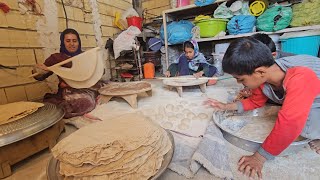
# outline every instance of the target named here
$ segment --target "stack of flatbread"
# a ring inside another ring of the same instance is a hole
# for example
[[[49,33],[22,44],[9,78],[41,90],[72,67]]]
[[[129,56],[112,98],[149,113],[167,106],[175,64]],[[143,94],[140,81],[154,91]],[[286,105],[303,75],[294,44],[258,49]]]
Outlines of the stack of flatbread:
[[[60,161],[60,174],[67,179],[143,179],[148,179],[156,174],[161,166],[164,156],[172,147],[171,142],[166,131],[142,115],[134,114],[126,114],[112,120],[107,120],[89,125],[78,130],[58,143],[52,150],[53,156]]]
[[[41,107],[45,105],[43,103],[29,102],[15,102],[13,103],[6,104],[4,105],[0,105],[0,125],[6,124],[22,118],[33,113],[39,109]]]

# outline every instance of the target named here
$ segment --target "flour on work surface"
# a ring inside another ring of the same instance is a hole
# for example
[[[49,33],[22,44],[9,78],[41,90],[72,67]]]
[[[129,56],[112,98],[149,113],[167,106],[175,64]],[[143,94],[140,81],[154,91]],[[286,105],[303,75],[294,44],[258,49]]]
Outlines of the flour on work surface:
[[[279,108],[268,107],[266,108],[262,108],[256,111],[247,112],[244,114],[226,116],[224,120],[221,121],[221,125],[223,129],[229,132],[238,137],[248,140],[259,142],[263,142],[265,139],[270,133],[274,126],[275,122],[277,118],[277,113]]]

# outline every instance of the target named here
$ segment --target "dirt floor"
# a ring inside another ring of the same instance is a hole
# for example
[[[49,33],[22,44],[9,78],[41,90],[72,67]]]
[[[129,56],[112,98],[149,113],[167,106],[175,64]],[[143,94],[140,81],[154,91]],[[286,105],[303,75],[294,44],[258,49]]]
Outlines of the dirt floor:
[[[195,87],[191,88],[184,88],[183,97],[179,97],[177,92],[164,87],[161,81],[150,81],[153,89],[153,97],[140,97],[138,100],[138,109],[136,110],[132,109],[126,102],[121,99],[116,99],[103,106],[99,106],[96,110],[93,111],[93,115],[99,116],[103,118],[111,118],[123,113],[136,111],[147,112],[152,112],[152,109],[158,105],[172,103],[183,100],[195,103],[202,107],[202,102],[208,98],[208,97],[217,99],[221,101],[227,101],[229,92],[241,89],[241,87],[237,85],[235,79],[231,79],[219,82],[214,86],[207,87],[207,91],[205,94],[201,93],[199,88]],[[266,162],[263,171],[263,179],[283,179],[319,179],[320,175],[320,155],[313,152],[307,145],[304,150],[296,154],[285,157],[279,157],[272,161]],[[5,180],[13,180],[30,179],[37,180],[47,179],[46,170],[48,162],[51,157],[49,150],[45,150],[13,166],[13,174]],[[237,171],[237,163],[241,156],[251,154],[251,153],[238,148],[227,142],[230,164],[235,179],[250,179],[247,178]],[[163,180],[171,179],[178,180],[186,178],[177,174],[171,170],[167,170],[160,179]],[[211,175],[203,168],[201,168],[196,175],[194,179],[220,179]],[[66,125],[66,131],[61,135],[60,140],[77,129],[70,125]],[[76,122],[76,124],[80,125],[87,124],[82,122]]]

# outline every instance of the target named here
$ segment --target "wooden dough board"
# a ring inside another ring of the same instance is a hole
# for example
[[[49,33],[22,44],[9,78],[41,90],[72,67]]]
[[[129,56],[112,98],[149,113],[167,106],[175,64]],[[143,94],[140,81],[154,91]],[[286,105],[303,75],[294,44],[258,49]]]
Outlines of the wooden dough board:
[[[145,93],[149,96],[152,96],[152,91],[151,84],[147,82],[125,82],[121,83],[111,83],[103,87],[98,92],[102,95],[99,99],[99,104],[103,103],[107,103],[113,97],[120,97],[122,98],[130,104],[133,108],[137,108],[137,95],[140,93]]]
[[[199,85],[201,92],[205,93],[206,89],[206,84],[208,81],[208,79],[194,79],[190,80],[189,78],[194,76],[180,76],[178,77],[182,79],[173,78],[175,79],[171,80],[170,78],[163,80],[163,82],[164,84],[169,86],[170,87],[175,87],[177,90],[180,97],[182,97],[182,91],[183,93],[182,87],[190,86],[194,86]]]

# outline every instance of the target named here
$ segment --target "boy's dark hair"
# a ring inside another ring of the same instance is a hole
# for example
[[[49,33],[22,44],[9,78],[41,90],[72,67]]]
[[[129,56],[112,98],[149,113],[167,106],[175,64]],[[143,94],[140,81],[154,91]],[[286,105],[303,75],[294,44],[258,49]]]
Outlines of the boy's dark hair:
[[[189,41],[185,41],[183,44],[183,50],[185,50],[185,48],[190,48],[194,49],[194,45]]]
[[[253,74],[253,73],[256,68],[264,66],[269,67],[275,63],[272,54],[270,50],[266,45],[259,41],[251,37],[247,37],[245,38],[240,38],[232,42],[228,48],[223,58],[222,65],[223,71],[230,74],[241,75],[249,75]]]
[[[274,42],[267,34],[259,33],[257,34],[255,34],[250,37],[252,37],[258,40],[266,45],[271,51],[272,52],[276,52],[276,46]]]

